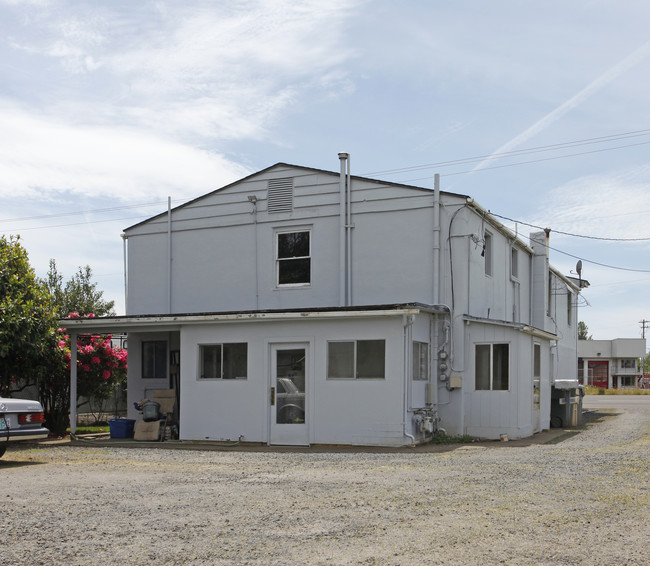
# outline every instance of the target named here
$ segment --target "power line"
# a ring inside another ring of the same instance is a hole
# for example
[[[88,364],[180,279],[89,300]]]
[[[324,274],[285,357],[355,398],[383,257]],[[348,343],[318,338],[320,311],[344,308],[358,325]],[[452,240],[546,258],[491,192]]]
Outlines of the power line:
[[[0,222],[25,221],[36,220],[69,216],[73,216],[85,214],[91,214],[109,212],[154,206],[166,205],[168,201],[155,202],[138,204],[126,205],[115,207],[68,212],[50,214],[26,217],[4,219],[0,219]]]
[[[642,136],[650,135],[650,129],[644,129],[606,136],[570,141],[524,149],[458,159],[400,168],[372,172],[361,175],[393,174],[428,169],[439,167],[445,167],[483,161],[487,159],[499,159],[509,157],[517,157],[523,155],[548,151],[555,151],[572,147],[602,143]],[[612,149],[616,149],[629,146],[620,146]],[[607,148],[599,151],[607,151],[611,148]],[[631,144],[631,146],[643,144]]]
[[[130,220],[130,221],[137,220],[143,218],[143,214],[139,216],[137,216],[118,218],[114,218],[102,220],[90,220],[65,224],[51,225],[43,226],[39,226],[17,229],[4,229],[3,231],[8,233],[15,232],[21,232],[34,230],[56,228],[78,226],[88,224],[92,224],[114,222]]]
[[[615,238],[591,236],[565,232],[553,229],[552,232],[563,235],[587,239],[599,240],[604,241],[625,242],[646,241],[650,241],[650,237],[646,238]],[[490,215],[513,222],[541,230],[545,230],[546,228],[514,219],[488,211]]]
[[[591,260],[586,259],[581,256],[577,256],[550,246],[546,246],[550,249],[557,252],[582,261],[602,267],[623,271],[631,272],[646,273],[650,273],[650,270],[635,269],[609,265]]]
[[[650,144],[650,142],[642,142],[635,144],[631,144],[609,148],[602,149],[563,155],[513,163],[509,164],[487,167],[482,168],[481,171],[511,167],[516,166],[536,163],[585,155],[599,153],[613,150]],[[467,170],[463,171],[445,174],[446,177],[478,172],[479,171]]]

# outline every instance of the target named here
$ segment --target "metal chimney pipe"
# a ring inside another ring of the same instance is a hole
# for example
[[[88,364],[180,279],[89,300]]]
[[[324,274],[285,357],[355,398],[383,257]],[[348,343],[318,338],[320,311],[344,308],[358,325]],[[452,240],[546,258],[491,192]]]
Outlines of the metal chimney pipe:
[[[339,200],[339,306],[346,306],[346,283],[347,279],[346,258],[346,205],[347,201],[346,196],[346,178],[347,162],[349,154],[341,151],[338,155],[340,160]]]

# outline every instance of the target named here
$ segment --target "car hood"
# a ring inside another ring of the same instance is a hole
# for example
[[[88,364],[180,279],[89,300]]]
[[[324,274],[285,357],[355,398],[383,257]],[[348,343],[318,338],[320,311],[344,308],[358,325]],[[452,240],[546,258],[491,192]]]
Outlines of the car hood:
[[[42,412],[43,410],[41,405],[38,401],[17,399],[0,398],[0,412]]]

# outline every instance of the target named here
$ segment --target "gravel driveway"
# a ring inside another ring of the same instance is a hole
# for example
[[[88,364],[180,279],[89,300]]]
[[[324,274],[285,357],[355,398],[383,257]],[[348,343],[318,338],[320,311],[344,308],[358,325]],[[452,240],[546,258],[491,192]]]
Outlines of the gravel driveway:
[[[374,564],[378,565],[445,564],[526,564],[645,565],[650,563],[649,468],[650,406],[629,408],[612,416],[603,412],[579,434],[569,435],[554,443],[517,447],[505,442],[465,445],[446,452],[422,451],[331,452],[264,450],[200,451],[59,446],[13,450],[0,461],[0,560],[1,564],[131,565],[166,564],[267,565]]]

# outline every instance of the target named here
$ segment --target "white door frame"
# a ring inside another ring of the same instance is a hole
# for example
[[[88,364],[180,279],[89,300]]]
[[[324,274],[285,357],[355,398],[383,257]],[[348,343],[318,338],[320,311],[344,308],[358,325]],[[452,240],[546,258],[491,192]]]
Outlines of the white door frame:
[[[268,415],[268,445],[310,445],[310,426],[313,403],[311,397],[313,393],[312,380],[313,371],[312,364],[312,342],[301,339],[289,341],[277,341],[269,342],[268,379],[267,399]],[[304,366],[305,370],[304,383],[305,395],[304,406],[305,412],[303,423],[278,424],[276,411],[277,405],[277,351],[292,350],[295,349],[304,349],[305,353]]]

